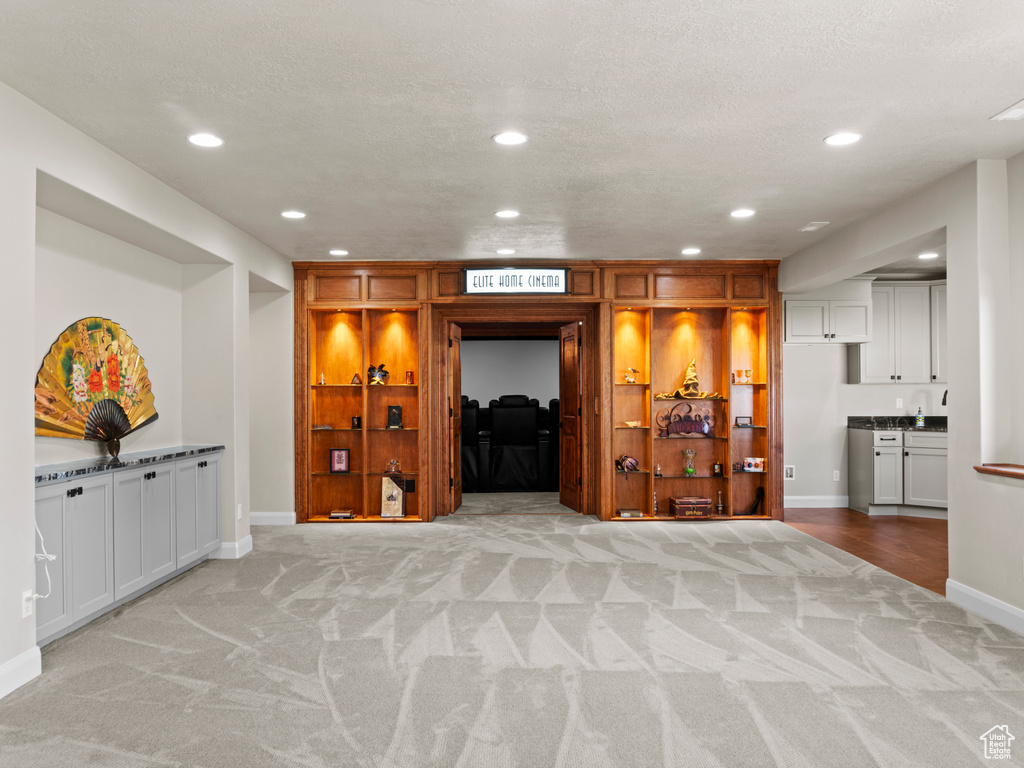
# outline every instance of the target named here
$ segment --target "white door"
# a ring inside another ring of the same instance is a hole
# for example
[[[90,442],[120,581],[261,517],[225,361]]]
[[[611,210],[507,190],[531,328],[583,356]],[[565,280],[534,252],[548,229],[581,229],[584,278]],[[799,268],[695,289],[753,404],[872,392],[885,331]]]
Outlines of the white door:
[[[175,464],[165,463],[149,471],[145,485],[144,506],[144,564],[147,583],[172,572],[176,568],[175,545]]]
[[[894,293],[891,287],[872,288],[872,341],[859,347],[861,359],[859,383],[888,383],[895,380],[894,298]]]
[[[68,528],[70,533],[69,548],[74,554],[70,565],[71,587],[74,620],[77,621],[102,609],[114,601],[113,513],[113,486],[110,476],[97,479],[85,479],[71,483],[79,492],[67,502],[69,513]]]
[[[935,285],[930,287],[931,309],[931,378],[934,383],[946,383],[948,374],[946,362],[947,348],[947,285]]]
[[[872,336],[872,319],[871,308],[865,300],[831,300],[829,304],[830,322],[830,341],[837,343],[859,343],[871,341]]]
[[[930,308],[930,295],[928,286],[896,286],[894,291],[896,318],[895,328],[896,332],[896,381],[902,383],[928,383],[931,379]]]
[[[800,343],[830,343],[830,331],[829,302],[824,300],[787,300],[785,304],[785,341]]]
[[[904,504],[944,508],[948,507],[947,476],[948,457],[946,450],[940,449],[910,448],[904,450]]]
[[[873,483],[873,504],[898,504],[903,503],[903,462],[902,449],[898,447],[874,447]]]

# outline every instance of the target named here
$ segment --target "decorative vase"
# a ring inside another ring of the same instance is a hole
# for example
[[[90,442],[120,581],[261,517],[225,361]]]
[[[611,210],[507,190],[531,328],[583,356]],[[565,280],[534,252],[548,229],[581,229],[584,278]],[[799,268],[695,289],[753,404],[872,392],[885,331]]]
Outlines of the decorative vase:
[[[693,449],[687,449],[683,452],[686,458],[686,464],[684,472],[686,476],[696,476],[696,470],[694,466],[693,461],[696,455],[696,451]]]

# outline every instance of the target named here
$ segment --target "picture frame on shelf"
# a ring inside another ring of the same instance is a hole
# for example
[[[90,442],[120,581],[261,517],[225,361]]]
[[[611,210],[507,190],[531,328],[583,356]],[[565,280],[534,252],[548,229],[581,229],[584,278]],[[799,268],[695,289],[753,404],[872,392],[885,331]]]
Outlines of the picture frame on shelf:
[[[387,429],[403,429],[402,416],[402,405],[387,405]]]
[[[335,449],[330,449],[330,473],[350,473],[350,449],[346,448],[337,448]]]

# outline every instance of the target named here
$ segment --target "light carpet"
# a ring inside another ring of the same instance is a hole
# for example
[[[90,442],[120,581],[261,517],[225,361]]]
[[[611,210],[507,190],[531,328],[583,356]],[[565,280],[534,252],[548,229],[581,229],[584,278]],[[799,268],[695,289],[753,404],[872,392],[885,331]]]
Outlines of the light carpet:
[[[1024,638],[781,523],[599,523],[582,516],[466,517],[422,525],[357,524],[254,528],[254,552],[240,561],[215,560],[43,649],[43,676],[0,701],[0,766],[197,766],[556,768],[728,767],[831,768],[988,765],[980,736],[997,724],[1024,736]]]
[[[502,492],[498,493],[465,493],[462,498],[464,502],[454,514],[461,515],[476,515],[539,514],[578,514],[573,510],[560,504],[558,492]]]

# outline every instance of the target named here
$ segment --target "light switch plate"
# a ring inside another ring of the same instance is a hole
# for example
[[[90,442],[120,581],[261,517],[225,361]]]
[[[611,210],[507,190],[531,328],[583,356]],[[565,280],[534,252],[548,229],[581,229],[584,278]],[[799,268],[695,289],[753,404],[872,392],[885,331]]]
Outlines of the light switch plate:
[[[903,399],[901,398],[896,398],[896,408],[898,409],[903,408]]]

